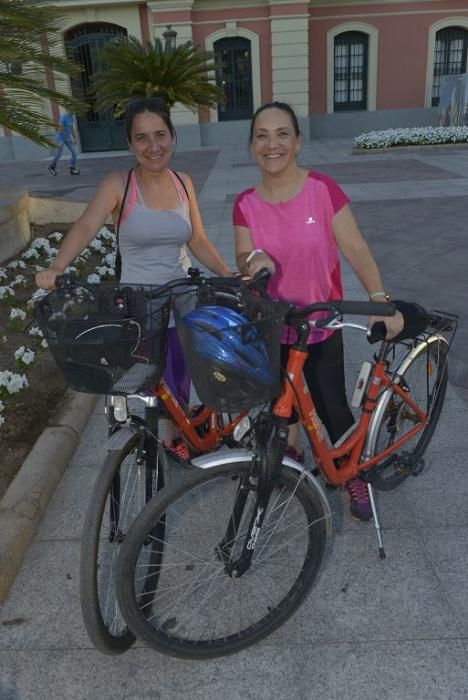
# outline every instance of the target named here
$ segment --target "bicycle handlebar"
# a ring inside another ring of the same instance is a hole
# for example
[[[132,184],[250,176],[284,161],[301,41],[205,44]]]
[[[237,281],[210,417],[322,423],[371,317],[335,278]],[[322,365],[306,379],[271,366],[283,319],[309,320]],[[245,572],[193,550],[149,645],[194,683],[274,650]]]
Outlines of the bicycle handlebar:
[[[140,286],[144,288],[152,289],[154,286],[154,291],[148,295],[152,298],[167,295],[167,293],[179,287],[185,287],[189,286],[198,287],[206,286],[239,289],[241,285],[241,281],[239,277],[206,277],[200,274],[196,268],[189,268],[195,272],[199,273],[185,278],[178,278],[163,285],[120,285],[123,286],[136,287]],[[89,289],[93,289],[93,285],[78,279],[74,274],[65,274],[56,276],[55,284],[58,289],[72,288],[77,286]],[[108,282],[111,284],[116,282]]]
[[[315,321],[314,325],[318,327],[327,325],[336,315],[346,314],[351,315],[374,316],[393,316],[396,311],[395,305],[391,303],[369,302],[338,300],[327,302],[319,302],[311,304],[301,309],[295,308],[291,310],[289,315],[291,319],[300,320],[305,318],[315,312],[322,311],[328,311],[332,312],[331,317]]]

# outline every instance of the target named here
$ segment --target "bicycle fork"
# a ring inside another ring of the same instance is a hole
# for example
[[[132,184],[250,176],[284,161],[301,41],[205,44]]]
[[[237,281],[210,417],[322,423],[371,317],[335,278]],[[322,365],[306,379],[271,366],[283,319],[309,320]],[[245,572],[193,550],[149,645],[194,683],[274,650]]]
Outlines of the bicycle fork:
[[[237,578],[243,575],[250,566],[255,549],[265,517],[272,492],[279,478],[286,446],[288,431],[287,426],[282,425],[282,420],[280,425],[276,427],[268,449],[261,445],[257,458],[258,464],[258,476],[256,477],[251,474],[240,482],[234,505],[225,536],[216,549],[217,556],[224,562],[226,572],[233,578]],[[242,552],[237,561],[231,558],[232,550],[237,541],[248,496],[254,489],[256,493],[256,501],[245,536]]]

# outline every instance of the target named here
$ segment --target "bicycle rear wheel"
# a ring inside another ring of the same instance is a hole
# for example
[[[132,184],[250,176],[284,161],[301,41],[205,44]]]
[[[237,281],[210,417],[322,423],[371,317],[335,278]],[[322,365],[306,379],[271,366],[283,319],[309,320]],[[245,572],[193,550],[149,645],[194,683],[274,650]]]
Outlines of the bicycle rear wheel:
[[[236,537],[227,545],[230,550],[230,561],[235,561],[242,551],[256,498],[255,480],[251,475],[251,463],[216,466],[205,472],[200,469],[186,477],[183,484],[167,488],[148,504],[134,523],[122,547],[117,568],[116,587],[120,607],[129,627],[150,646],[161,652],[181,658],[205,658],[234,653],[256,642],[284,623],[298,607],[315,581],[322,561],[326,537],[325,517],[318,497],[305,476],[285,467],[273,492],[248,570],[236,579],[227,573],[224,541],[236,498],[246,493],[246,502]],[[158,586],[149,605],[139,595],[148,569],[143,557],[146,543],[161,520],[165,523],[162,562],[156,567],[159,574]],[[219,552],[222,543],[224,556]]]
[[[448,349],[447,341],[440,336],[432,336],[415,347],[402,362],[396,373],[401,376],[399,384],[414,402],[426,413],[428,420],[426,426],[377,467],[371,481],[379,490],[391,490],[404,481],[411,473],[411,462],[415,465],[414,469],[418,469],[417,462],[425,452],[436,428],[445,398],[448,378],[448,365],[447,361]],[[383,403],[377,410],[381,411],[381,418],[372,431],[371,446],[371,454],[376,455],[402,437],[419,422],[415,412],[396,394],[390,391],[384,395]]]
[[[115,595],[115,569],[119,551],[131,524],[147,502],[162,485],[162,471],[159,467],[157,441],[147,437],[143,429],[130,438],[121,450],[109,451],[96,481],[86,515],[81,545],[80,566],[80,597],[83,618],[87,632],[95,647],[105,654],[119,654],[127,650],[135,642],[135,636],[128,627],[120,612]],[[162,555],[156,537],[146,551],[146,561],[150,564],[156,564]],[[157,581],[148,579],[148,583],[154,588]]]

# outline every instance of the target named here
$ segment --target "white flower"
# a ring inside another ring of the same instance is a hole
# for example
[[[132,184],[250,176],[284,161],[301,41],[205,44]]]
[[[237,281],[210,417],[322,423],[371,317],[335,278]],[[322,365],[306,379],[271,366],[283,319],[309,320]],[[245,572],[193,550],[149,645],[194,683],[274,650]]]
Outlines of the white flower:
[[[115,264],[116,254],[115,252],[113,252],[106,254],[102,259],[102,263],[109,267],[114,268],[115,268]]]
[[[40,254],[38,250],[34,248],[29,248],[22,254],[22,258],[25,260],[32,260],[32,259],[36,260],[40,258]]]
[[[366,149],[379,148],[385,148],[404,145],[429,145],[451,143],[461,143],[468,142],[468,127],[462,126],[460,127],[418,127],[412,128],[390,129],[379,131],[373,131],[362,134],[354,139],[354,145],[358,148]]]
[[[0,395],[4,396],[8,395],[12,395],[17,393],[28,386],[28,382],[26,376],[17,374],[7,370],[0,372]]]
[[[27,281],[25,276],[20,274],[16,275],[15,279],[11,282],[11,286],[15,287],[18,286],[25,286]]]
[[[63,239],[63,234],[59,232],[52,232],[48,237],[48,238],[57,242],[61,241],[62,237]]]
[[[8,277],[8,275],[5,269],[6,268],[0,268],[0,280],[9,278]]]
[[[116,238],[115,234],[105,227],[102,227],[99,232],[98,231],[97,237],[107,242],[111,242],[112,243],[115,239]]]
[[[34,267],[34,271],[37,272],[39,272],[45,269],[43,266],[39,265],[35,265]]]
[[[24,346],[20,346],[15,352],[15,359],[17,363],[21,368],[29,366],[34,361],[35,357],[35,352],[32,350]]]
[[[40,344],[42,348],[48,348],[48,344],[46,340],[44,339],[43,339]]]
[[[95,251],[105,253],[106,249],[103,243],[98,239],[93,239],[89,245],[90,248]]]
[[[2,416],[0,416],[0,428],[5,422],[5,418]]]
[[[17,319],[21,320],[25,320],[27,315],[22,309],[16,308],[12,308],[10,311],[10,319],[12,320]]]
[[[10,262],[7,266],[8,269],[14,270],[19,268],[24,269],[26,268],[26,264],[21,260],[17,260]]]
[[[14,296],[15,296],[15,291],[9,286],[0,286],[0,300],[3,299],[8,299]]]
[[[77,273],[77,267],[73,266],[68,266],[64,271],[65,274],[70,274]]]
[[[94,273],[88,276],[87,281],[90,284],[99,284],[101,280],[99,275]]]
[[[3,412],[5,407],[4,402],[0,400],[0,413],[2,413]]]
[[[41,329],[37,326],[34,326],[29,329],[28,334],[31,336],[43,337],[43,333]]]
[[[110,279],[114,277],[114,269],[110,267],[104,266],[99,266],[96,268],[96,272],[100,277],[102,279]]]
[[[1,341],[4,345],[8,340],[7,336],[3,335]]]
[[[40,237],[34,240],[31,245],[30,248],[35,249],[41,251],[41,250],[45,253],[49,253],[51,247],[49,242],[46,238]]]

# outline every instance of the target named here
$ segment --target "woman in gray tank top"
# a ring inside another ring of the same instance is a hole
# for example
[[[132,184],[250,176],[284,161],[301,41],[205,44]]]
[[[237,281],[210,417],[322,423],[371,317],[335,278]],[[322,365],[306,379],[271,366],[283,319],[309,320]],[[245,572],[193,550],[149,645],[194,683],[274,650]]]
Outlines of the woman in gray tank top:
[[[106,177],[81,216],[65,237],[56,258],[49,268],[36,274],[36,284],[43,289],[54,289],[56,279],[89,244],[111,214],[116,224],[122,207],[119,234],[119,244],[122,262],[121,281],[128,284],[163,284],[184,274],[183,254],[185,243],[200,262],[217,276],[228,276],[232,274],[220,254],[205,234],[192,181],[188,175],[180,173],[183,184],[168,166],[176,140],[176,132],[161,98],[147,98],[133,101],[127,107],[126,125],[129,148],[138,162],[131,174],[127,194],[123,203],[127,173],[115,172]],[[169,328],[169,346],[165,378],[173,392],[180,401],[188,401],[190,380],[175,329]]]

